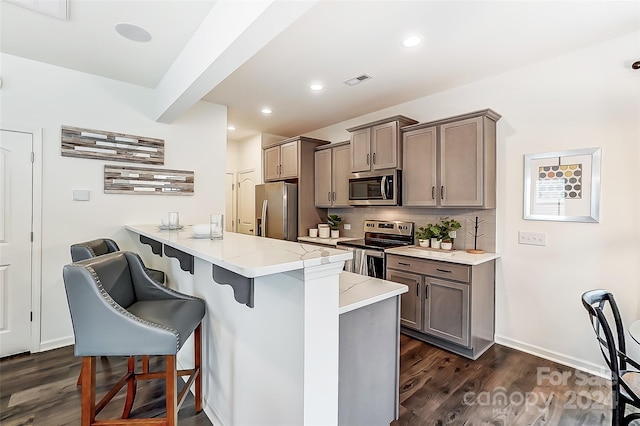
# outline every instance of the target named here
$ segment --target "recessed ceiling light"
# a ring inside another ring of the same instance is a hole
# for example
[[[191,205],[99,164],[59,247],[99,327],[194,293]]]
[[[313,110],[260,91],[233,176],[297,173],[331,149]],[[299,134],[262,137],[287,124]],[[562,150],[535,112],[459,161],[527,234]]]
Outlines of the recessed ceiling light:
[[[149,42],[152,38],[151,34],[148,31],[141,27],[133,24],[127,23],[119,23],[115,26],[115,30],[122,36],[130,40],[138,42]]]
[[[265,114],[271,114],[272,112],[272,110],[268,107],[263,107],[261,110],[262,113]]]
[[[231,131],[237,130],[236,129],[236,127],[232,125],[231,125],[226,128]]]
[[[422,42],[422,37],[418,36],[409,36],[403,40],[403,46],[408,47],[414,47],[418,45]]]
[[[315,91],[319,91],[323,89],[324,87],[323,85],[318,83],[314,83],[309,86],[310,90]]]

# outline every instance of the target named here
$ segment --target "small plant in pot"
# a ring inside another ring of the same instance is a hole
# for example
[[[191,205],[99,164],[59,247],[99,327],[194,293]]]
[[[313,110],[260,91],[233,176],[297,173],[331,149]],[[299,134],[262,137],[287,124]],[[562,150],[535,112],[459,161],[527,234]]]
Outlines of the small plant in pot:
[[[431,233],[431,247],[437,249],[441,248],[441,242],[444,236],[444,232],[443,229],[440,224],[429,224],[428,226]]]
[[[342,223],[342,218],[338,215],[332,214],[328,216],[327,221],[331,229],[331,238],[339,238],[339,227]]]
[[[423,247],[429,247],[429,244],[431,236],[432,235],[430,229],[431,224],[430,224],[425,227],[419,227],[416,232],[415,236],[418,241],[420,246]]]
[[[456,235],[456,231],[461,228],[461,224],[454,219],[450,219],[447,217],[440,219],[440,226],[442,230],[442,237],[441,248],[447,250],[452,250],[453,242]]]

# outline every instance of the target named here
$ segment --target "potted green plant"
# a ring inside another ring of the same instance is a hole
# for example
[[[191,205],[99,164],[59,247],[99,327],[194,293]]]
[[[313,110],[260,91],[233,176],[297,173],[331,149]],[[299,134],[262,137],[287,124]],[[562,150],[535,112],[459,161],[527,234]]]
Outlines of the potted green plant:
[[[431,224],[427,225],[427,226],[418,228],[415,234],[415,236],[418,241],[420,246],[423,247],[429,247],[429,244],[431,236],[431,232],[429,228]]]
[[[449,219],[449,217],[445,217],[440,219],[440,226],[442,230],[442,237],[441,248],[447,250],[451,250],[453,245],[454,240],[456,236],[456,231],[461,228],[461,224],[454,219]]]
[[[331,238],[339,238],[339,227],[342,223],[342,219],[339,215],[333,214],[332,214],[328,216],[327,221],[331,229]]]
[[[438,224],[431,224],[431,223],[427,225],[431,235],[430,237],[431,239],[430,244],[432,248],[439,249],[443,235],[442,227]]]

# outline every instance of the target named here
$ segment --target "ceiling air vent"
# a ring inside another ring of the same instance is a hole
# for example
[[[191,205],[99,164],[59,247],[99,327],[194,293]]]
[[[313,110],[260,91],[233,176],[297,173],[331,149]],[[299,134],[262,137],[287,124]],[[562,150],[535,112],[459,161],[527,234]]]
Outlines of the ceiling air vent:
[[[361,75],[353,78],[352,78],[346,81],[344,81],[344,84],[351,86],[357,85],[358,84],[364,81],[372,78],[371,76],[364,74]]]

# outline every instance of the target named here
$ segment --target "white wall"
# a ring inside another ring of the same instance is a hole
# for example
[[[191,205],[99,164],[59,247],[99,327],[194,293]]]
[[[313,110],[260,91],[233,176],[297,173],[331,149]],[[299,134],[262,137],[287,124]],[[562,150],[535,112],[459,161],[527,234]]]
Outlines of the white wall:
[[[255,170],[257,177],[261,183],[262,169],[262,149],[261,145],[262,135],[259,134],[236,142],[235,143],[237,151],[237,158],[235,163],[236,167],[235,171],[237,172],[251,170],[251,169]]]
[[[225,195],[224,180],[226,149],[226,107],[201,101],[172,124],[157,124],[131,105],[144,105],[150,96],[149,89],[2,54],[1,59],[3,85],[0,95],[0,125],[4,128],[22,129],[43,128],[42,269],[41,343],[42,350],[72,343],[73,336],[62,278],[62,266],[70,262],[69,246],[73,243],[100,237],[113,237],[123,249],[133,249],[134,241],[122,225],[129,224],[157,223],[169,211],[179,211],[182,224],[205,222],[211,211],[224,211]],[[105,161],[61,156],[60,125],[66,125],[165,139],[165,168],[195,171],[195,196],[124,195],[103,193],[103,170]],[[91,201],[75,202],[71,200],[72,189],[87,189],[91,191]],[[147,250],[141,253],[150,266],[158,260]]]
[[[228,140],[227,165],[227,171],[232,172],[238,172],[254,169],[259,182],[262,183],[262,144],[267,143],[284,140],[286,137],[264,133],[237,140]]]
[[[605,287],[615,294],[627,324],[636,318],[639,311],[640,271],[640,211],[637,173],[640,135],[640,74],[629,67],[639,49],[640,33],[635,33],[508,73],[394,107],[310,133],[306,136],[332,140],[343,140],[349,137],[345,128],[401,113],[423,122],[490,107],[503,116],[498,123],[498,178],[497,245],[501,258],[497,265],[496,310],[496,341],[568,364],[597,371],[603,362],[580,300],[581,293],[589,289]],[[527,154],[602,146],[601,220],[598,224],[536,221],[523,221],[523,156]],[[519,230],[548,233],[548,245],[544,247],[519,245],[516,238]]]

